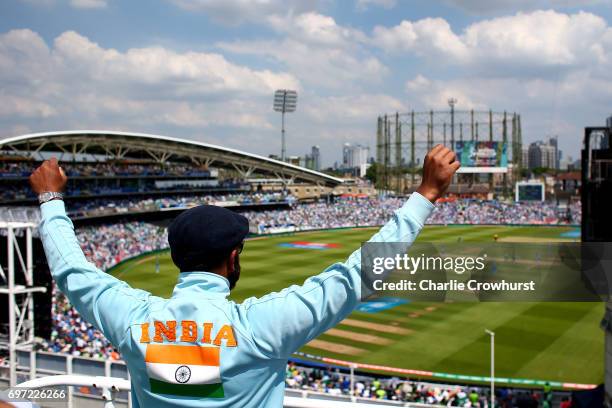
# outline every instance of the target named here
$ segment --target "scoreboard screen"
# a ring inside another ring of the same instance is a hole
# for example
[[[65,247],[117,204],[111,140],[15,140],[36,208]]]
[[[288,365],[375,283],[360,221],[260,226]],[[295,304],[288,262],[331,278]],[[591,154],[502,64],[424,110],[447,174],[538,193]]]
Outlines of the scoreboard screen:
[[[544,201],[544,183],[517,183],[516,188],[516,195],[515,197],[516,201]]]
[[[473,167],[484,168],[499,167],[504,168],[508,166],[507,145],[506,143],[491,141],[460,141],[455,143],[455,152],[462,167]]]

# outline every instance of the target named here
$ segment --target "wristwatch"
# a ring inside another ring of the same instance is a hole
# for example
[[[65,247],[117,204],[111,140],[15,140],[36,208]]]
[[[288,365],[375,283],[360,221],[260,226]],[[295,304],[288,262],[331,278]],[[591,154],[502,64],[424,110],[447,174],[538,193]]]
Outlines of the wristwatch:
[[[38,198],[39,204],[43,204],[50,201],[58,199],[63,201],[63,194],[59,192],[42,192],[42,193],[38,195]]]

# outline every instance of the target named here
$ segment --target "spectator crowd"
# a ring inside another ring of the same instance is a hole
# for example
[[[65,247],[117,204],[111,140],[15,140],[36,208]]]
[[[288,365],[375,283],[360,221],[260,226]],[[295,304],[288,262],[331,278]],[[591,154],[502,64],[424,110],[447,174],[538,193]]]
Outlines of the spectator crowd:
[[[69,177],[114,177],[127,175],[132,176],[200,176],[207,177],[215,173],[205,167],[197,168],[191,163],[185,165],[177,163],[167,162],[164,165],[156,163],[119,162],[83,162],[75,163],[62,161],[61,166]],[[11,178],[29,177],[32,170],[40,165],[41,161],[33,161],[24,159],[20,161],[8,161],[0,160],[0,177]]]
[[[157,198],[133,199],[93,199],[81,202],[70,202],[67,209],[69,216],[79,218],[128,213],[164,211],[170,209],[185,209],[204,204],[232,207],[266,204],[285,204],[294,202],[293,197],[280,193],[237,193],[235,194],[228,194],[181,196],[165,196]]]
[[[338,200],[332,203],[318,203],[297,205],[290,209],[250,212],[245,214],[258,233],[266,233],[274,231],[281,227],[289,228],[296,231],[318,229],[363,226],[375,226],[384,224],[390,217],[393,211],[397,209],[404,203],[405,199],[392,197],[382,199],[376,198],[352,200]],[[579,224],[581,219],[581,203],[574,203],[563,209],[550,202],[502,202],[494,200],[479,200],[465,199],[438,203],[427,223],[432,224],[485,224],[538,225]]]
[[[336,396],[352,396],[367,399],[373,399],[455,407],[490,408],[490,389],[474,386],[451,385],[407,380],[395,377],[389,378],[374,377],[367,375],[355,375],[352,385],[349,375],[341,372],[338,368],[327,367],[321,368],[315,368],[300,366],[292,362],[287,365],[285,383],[287,388],[324,393]],[[498,388],[496,392],[496,407],[509,408],[518,407],[523,408],[552,407],[553,401],[553,392],[551,386],[546,383],[541,391]],[[569,392],[559,396],[567,400]]]
[[[232,178],[218,179],[218,169],[209,169],[204,166],[196,167],[190,164],[172,163],[168,162],[164,164],[152,163],[110,162],[91,162],[77,163],[62,161],[61,166],[69,177],[65,195],[69,197],[78,197],[82,199],[105,198],[108,203],[119,196],[126,197],[131,195],[155,192],[160,194],[197,193],[207,192],[248,191],[250,186],[243,180]],[[12,203],[19,202],[36,202],[36,197],[24,181],[41,162],[25,160],[12,162],[0,160],[0,202]]]

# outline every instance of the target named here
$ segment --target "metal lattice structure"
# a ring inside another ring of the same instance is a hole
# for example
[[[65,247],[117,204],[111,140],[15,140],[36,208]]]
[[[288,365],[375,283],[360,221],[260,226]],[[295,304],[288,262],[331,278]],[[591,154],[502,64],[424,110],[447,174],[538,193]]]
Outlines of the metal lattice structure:
[[[0,297],[8,296],[8,325],[7,330],[0,333],[0,349],[8,349],[9,357],[9,385],[13,387],[17,384],[16,368],[17,364],[17,349],[32,346],[34,339],[34,292],[45,292],[47,288],[34,286],[33,273],[33,252],[32,239],[36,224],[25,222],[10,222],[0,221],[0,233],[6,237],[7,252],[7,259],[0,264]],[[25,236],[23,245],[18,244],[18,236]],[[22,283],[18,283],[16,277],[21,274],[23,275]]]
[[[392,190],[399,193],[415,185],[418,172],[422,164],[421,160],[430,149],[437,144],[443,144],[450,147],[459,141],[496,141],[506,143],[508,147],[509,160],[512,164],[512,170],[516,175],[520,174],[522,165],[521,161],[522,141],[520,115],[516,113],[467,110],[455,110],[453,99],[449,111],[427,111],[386,114],[379,116],[377,120],[377,188],[384,190]],[[504,186],[508,179],[504,173]]]

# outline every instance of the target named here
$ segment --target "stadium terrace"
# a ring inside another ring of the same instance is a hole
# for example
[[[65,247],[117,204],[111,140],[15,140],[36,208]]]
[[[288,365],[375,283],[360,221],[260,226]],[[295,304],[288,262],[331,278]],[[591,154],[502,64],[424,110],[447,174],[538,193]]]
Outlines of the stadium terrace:
[[[345,197],[330,195],[319,200],[301,201],[286,187],[297,181],[331,189],[343,181],[323,173],[247,153],[212,145],[153,135],[98,131],[44,133],[21,136],[0,141],[0,217],[29,218],[37,201],[24,183],[34,167],[52,154],[63,155],[61,164],[70,178],[66,202],[68,213],[76,222],[78,241],[87,258],[98,267],[107,271],[130,262],[156,265],[150,273],[165,274],[163,261],[167,254],[167,223],[180,211],[202,204],[225,206],[241,212],[249,219],[252,237],[281,231],[290,234],[307,231],[380,226],[405,202],[406,197],[349,195]],[[476,387],[438,384],[369,375],[361,375],[351,391],[347,376],[328,368],[314,368],[291,363],[287,368],[286,384],[288,388],[338,395],[352,395],[366,398],[430,404],[463,404],[469,399],[487,400],[487,390]],[[453,224],[505,226],[512,225],[573,225],[581,223],[581,207],[574,202],[562,213],[552,202],[536,203],[458,198],[438,203],[427,223],[442,226]],[[51,329],[49,335],[37,342],[36,349],[80,357],[118,361],[122,357],[105,337],[81,317],[54,284],[51,293]],[[193,330],[177,321],[174,329],[165,322],[157,327],[147,327],[141,339],[153,342],[170,337],[192,339]],[[280,189],[262,189],[247,181],[254,178],[279,180]],[[208,343],[231,342],[227,329],[213,328]],[[534,400],[547,397],[534,393],[528,396]],[[433,286],[429,290],[450,290]],[[510,401],[517,398],[516,394],[507,396]],[[124,277],[136,272],[128,270]],[[199,329],[207,323],[198,322]]]

